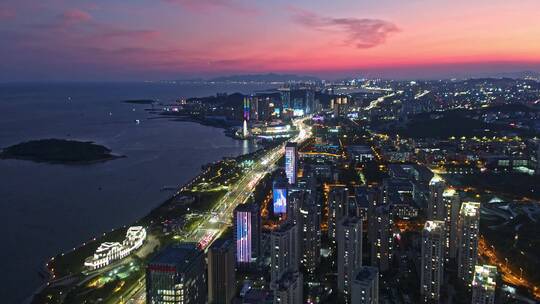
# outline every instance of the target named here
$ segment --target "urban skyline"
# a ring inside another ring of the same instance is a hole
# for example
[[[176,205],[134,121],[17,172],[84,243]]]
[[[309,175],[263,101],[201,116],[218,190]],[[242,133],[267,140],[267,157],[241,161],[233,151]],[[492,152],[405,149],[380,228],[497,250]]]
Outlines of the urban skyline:
[[[540,148],[540,46],[539,1],[467,0],[380,0],[274,0],[99,0],[3,0],[0,4],[0,210],[0,229],[8,231],[0,251],[0,303],[38,304],[535,304],[540,302]]]

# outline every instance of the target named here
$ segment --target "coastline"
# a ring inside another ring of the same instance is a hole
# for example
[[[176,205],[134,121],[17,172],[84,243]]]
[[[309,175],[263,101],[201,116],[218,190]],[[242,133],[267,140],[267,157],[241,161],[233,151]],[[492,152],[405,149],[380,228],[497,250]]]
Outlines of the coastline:
[[[198,180],[204,177],[208,172],[209,166],[221,163],[221,162],[232,159],[238,161],[266,150],[262,148],[247,154],[244,154],[233,157],[222,156],[221,159],[213,163],[202,164],[200,172],[186,182],[178,186],[173,194],[171,195],[161,203],[128,225],[113,228],[109,231],[101,233],[98,237],[82,242],[77,246],[71,250],[64,252],[60,252],[54,256],[50,257],[40,270],[37,270],[38,274],[43,277],[43,282],[23,303],[27,304],[34,303],[35,298],[48,288],[57,286],[55,284],[61,285],[65,282],[76,278],[81,273],[73,273],[55,278],[54,268],[52,271],[51,265],[56,259],[65,255],[72,254],[80,250],[84,250],[98,243],[98,244],[118,233],[133,225],[150,225],[154,223],[153,215],[161,209],[165,208],[176,201],[174,200]],[[116,261],[120,263],[122,260]]]

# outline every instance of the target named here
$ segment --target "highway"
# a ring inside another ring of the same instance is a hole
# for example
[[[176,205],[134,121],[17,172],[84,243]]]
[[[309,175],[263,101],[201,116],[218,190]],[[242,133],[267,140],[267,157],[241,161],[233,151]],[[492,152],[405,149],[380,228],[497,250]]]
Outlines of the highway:
[[[246,203],[261,179],[273,170],[277,162],[284,154],[284,149],[285,143],[269,151],[259,159],[245,172],[243,176],[212,209],[211,211],[204,215],[199,225],[195,227],[192,231],[186,233],[187,236],[185,241],[192,242],[197,242],[202,248],[206,249],[232,224],[233,212],[236,207],[241,204]],[[311,136],[311,128],[304,123],[309,117],[296,120],[292,123],[299,129],[299,134],[289,141],[301,143]],[[144,283],[137,288],[128,293],[125,298],[128,300],[120,300],[119,303],[128,303],[145,304],[145,290]]]

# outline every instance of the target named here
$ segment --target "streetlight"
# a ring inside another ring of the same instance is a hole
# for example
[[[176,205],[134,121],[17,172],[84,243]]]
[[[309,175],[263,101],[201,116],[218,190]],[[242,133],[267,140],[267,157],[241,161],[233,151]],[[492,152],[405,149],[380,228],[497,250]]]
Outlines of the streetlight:
[[[523,281],[523,270],[520,266],[520,281]]]
[[[508,259],[509,258],[505,257],[506,268],[508,268]]]

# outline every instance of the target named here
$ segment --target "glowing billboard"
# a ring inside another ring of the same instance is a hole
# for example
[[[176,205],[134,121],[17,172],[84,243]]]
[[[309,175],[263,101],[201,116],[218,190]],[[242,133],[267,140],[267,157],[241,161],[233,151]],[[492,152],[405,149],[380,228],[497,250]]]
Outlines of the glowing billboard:
[[[236,240],[237,262],[242,263],[251,263],[251,248],[252,244],[251,234],[252,230],[251,225],[251,216],[250,212],[238,211],[236,218],[236,232],[237,236]]]
[[[285,187],[278,187],[274,186],[273,193],[273,205],[274,213],[277,214],[283,214],[287,212],[287,188]]]

